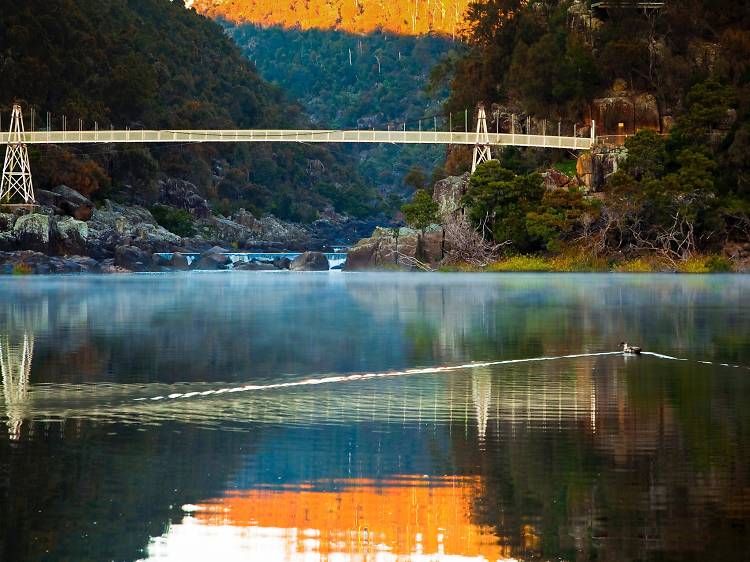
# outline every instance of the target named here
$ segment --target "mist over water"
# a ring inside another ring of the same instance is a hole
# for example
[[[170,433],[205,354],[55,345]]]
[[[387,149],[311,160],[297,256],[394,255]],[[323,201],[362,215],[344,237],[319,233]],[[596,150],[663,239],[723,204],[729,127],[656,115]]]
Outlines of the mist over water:
[[[735,559],[748,548],[750,504],[750,418],[746,406],[750,383],[750,278],[743,276],[491,274],[278,274],[222,273],[0,279],[0,355],[4,387],[0,400],[0,560],[48,560],[363,559],[452,559],[679,560]],[[623,339],[649,352],[637,358],[614,353]]]

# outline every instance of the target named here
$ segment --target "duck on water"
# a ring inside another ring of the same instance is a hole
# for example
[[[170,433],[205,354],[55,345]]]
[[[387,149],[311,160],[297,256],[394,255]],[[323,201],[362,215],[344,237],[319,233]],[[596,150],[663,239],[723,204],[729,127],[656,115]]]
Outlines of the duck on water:
[[[620,342],[619,346],[622,346],[622,350],[624,354],[635,355],[640,354],[643,348],[636,346],[630,345],[626,342]]]

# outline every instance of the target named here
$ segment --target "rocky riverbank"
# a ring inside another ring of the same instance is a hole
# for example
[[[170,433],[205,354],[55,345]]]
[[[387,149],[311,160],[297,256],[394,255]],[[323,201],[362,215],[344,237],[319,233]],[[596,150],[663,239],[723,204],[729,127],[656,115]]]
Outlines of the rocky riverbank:
[[[288,223],[268,215],[259,218],[242,209],[230,216],[215,215],[190,183],[177,180],[168,180],[160,184],[160,205],[167,210],[181,212],[182,228],[191,231],[189,236],[180,236],[161,225],[149,209],[138,205],[117,203],[108,199],[98,206],[76,191],[63,185],[50,190],[36,190],[40,205],[31,211],[12,209],[0,213],[0,273],[48,273],[158,271],[196,269],[281,269],[308,270],[329,269],[324,253],[339,245],[346,246],[367,235],[375,228],[376,221],[356,220],[328,211],[310,225]],[[232,265],[225,254],[231,252],[305,252],[299,262],[285,258]],[[160,254],[173,254],[168,261]]]

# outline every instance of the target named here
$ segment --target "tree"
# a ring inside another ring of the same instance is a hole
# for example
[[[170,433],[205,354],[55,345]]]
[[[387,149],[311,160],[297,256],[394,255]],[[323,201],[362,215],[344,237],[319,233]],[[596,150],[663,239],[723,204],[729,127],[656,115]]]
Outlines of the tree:
[[[425,172],[422,167],[415,163],[410,169],[404,177],[403,181],[405,186],[413,188],[415,191],[426,190],[427,177]]]
[[[501,166],[497,161],[489,161],[480,165],[470,179],[469,189],[463,199],[463,203],[467,208],[470,221],[476,226],[481,228],[485,235],[499,243],[511,241],[516,249],[523,251],[533,250],[538,245],[527,229],[526,214],[537,206],[541,200],[544,190],[540,174],[517,175]]]
[[[622,171],[637,180],[647,180],[659,178],[664,174],[667,158],[666,144],[663,138],[657,133],[651,130],[640,130],[633,136],[626,138],[625,145],[627,152],[627,158],[622,167]]]
[[[692,86],[685,99],[686,111],[679,119],[670,133],[670,140],[673,150],[690,147],[696,147],[703,149],[721,139],[716,139],[714,134],[717,129],[729,129],[724,125],[727,120],[728,112],[737,102],[737,94],[734,88],[710,79]]]
[[[430,225],[438,222],[438,205],[427,191],[420,189],[414,195],[411,203],[403,205],[401,209],[405,217],[407,223],[414,228],[424,231]]]

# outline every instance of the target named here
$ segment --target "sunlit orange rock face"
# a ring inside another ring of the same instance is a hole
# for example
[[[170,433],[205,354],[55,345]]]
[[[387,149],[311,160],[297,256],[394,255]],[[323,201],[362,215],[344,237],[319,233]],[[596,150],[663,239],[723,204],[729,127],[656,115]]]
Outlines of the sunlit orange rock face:
[[[394,33],[416,35],[432,32],[453,35],[459,32],[468,0],[314,0],[279,2],[275,0],[195,0],[191,5],[199,12],[212,17],[221,17],[237,23],[254,23],[264,25],[279,25],[287,27],[334,29],[355,33],[367,33],[380,28]]]
[[[284,529],[288,546],[317,554],[326,559],[331,555],[385,551],[404,560],[417,556],[445,555],[495,561],[509,557],[511,547],[502,545],[492,529],[475,523],[473,504],[482,491],[479,478],[453,477],[426,480],[414,475],[386,481],[360,480],[346,480],[344,487],[336,491],[323,491],[316,489],[252,490],[201,503],[195,517],[202,524],[226,526]]]

